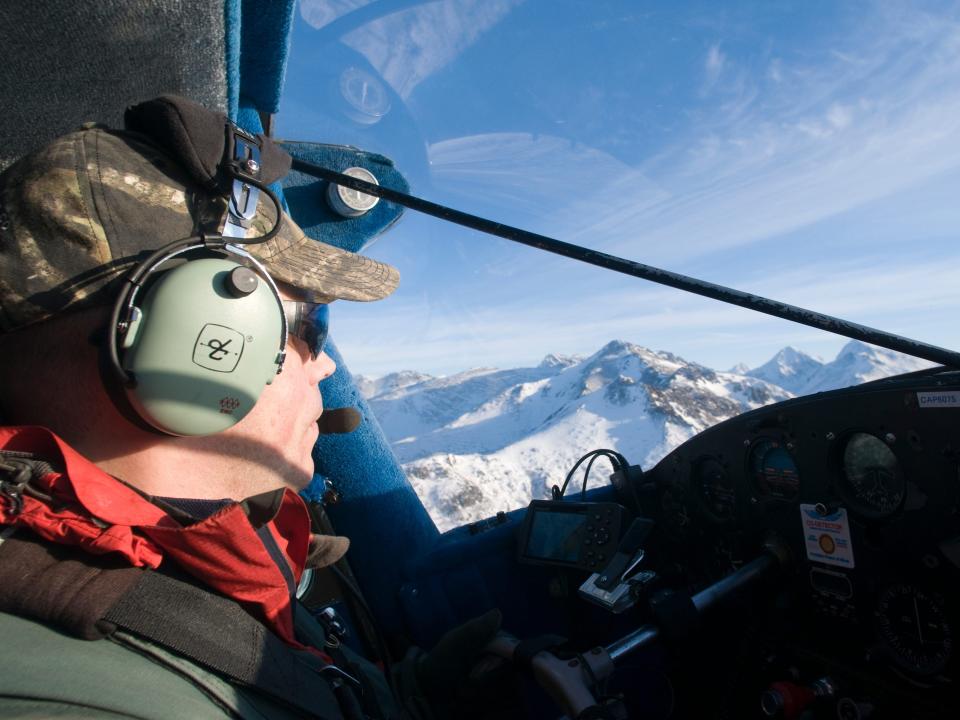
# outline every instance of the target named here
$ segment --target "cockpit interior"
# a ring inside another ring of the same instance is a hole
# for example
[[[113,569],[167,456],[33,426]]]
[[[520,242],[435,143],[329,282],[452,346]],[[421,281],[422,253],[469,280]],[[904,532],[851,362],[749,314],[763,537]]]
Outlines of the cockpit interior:
[[[318,613],[331,604],[345,617],[346,641],[373,657],[434,645],[448,629],[495,607],[503,613],[503,633],[488,649],[486,670],[501,672],[492,695],[476,698],[476,718],[766,718],[931,720],[960,714],[960,655],[953,646],[960,627],[960,437],[954,424],[960,407],[960,367],[942,361],[929,369],[759,406],[687,436],[648,468],[616,447],[571,447],[577,472],[548,479],[527,506],[513,506],[441,533],[415,491],[349,368],[363,360],[340,350],[335,307],[332,356],[340,369],[321,386],[327,408],[355,408],[359,426],[322,435],[314,451],[316,475],[308,493],[324,523],[350,539],[348,593],[334,579],[316,576],[302,586],[302,603]],[[471,204],[470,198],[502,182],[504,199],[525,185],[509,172],[443,191],[457,180],[457,146],[443,146],[439,122],[418,106],[414,85],[433,73],[432,99],[446,92],[457,103],[463,78],[447,66],[460,53],[478,64],[499,62],[505,88],[520,88],[525,65],[504,62],[528,25],[476,40],[513,13],[533,12],[538,2],[309,1],[192,0],[156,3],[152,12],[135,11],[122,2],[106,2],[97,29],[77,21],[78,3],[42,2],[0,11],[19,71],[4,84],[6,156],[16,157],[45,132],[52,135],[85,120],[111,121],[129,103],[166,91],[221,105],[239,125],[283,139],[296,164],[280,190],[289,212],[310,236],[355,251],[383,252],[415,285],[422,274],[412,244],[390,250],[392,230],[403,215],[431,251],[451,224],[409,219],[417,213],[388,199],[361,212],[328,199],[333,184],[310,173],[311,166],[376,182],[383,187],[522,226],[536,215],[536,186],[513,207],[497,196]],[[118,68],[141,52],[122,43],[112,46],[102,27],[122,17],[159,30],[147,47],[157,67],[118,73],[107,90],[89,68]],[[480,81],[457,113],[481,137],[524,127],[487,117]],[[632,3],[562,4],[556,12],[611,27]],[[617,95],[591,96],[588,83],[578,106],[556,111],[557,136],[594,101],[616,111]],[[39,97],[29,68],[58,68],[61,92]],[[452,250],[466,269],[488,257],[485,237]],[[723,54],[707,54],[706,94],[723,71]],[[548,105],[553,84],[543,84],[543,96],[516,100],[526,110]],[[348,311],[354,334],[372,308]],[[406,76],[396,72],[405,48],[416,63]],[[611,67],[626,94],[636,75]],[[99,109],[84,103],[87,88],[98,87]],[[551,235],[553,224],[532,221],[535,230]],[[568,184],[578,184],[576,165],[567,165]],[[588,462],[595,482],[579,486]],[[353,344],[376,353],[375,339]],[[699,9],[683,11],[693,27]],[[96,64],[77,60],[96,51]],[[666,12],[650,8],[651,23]],[[403,320],[420,329],[426,319]],[[473,30],[453,20],[471,18]],[[418,31],[433,39],[417,45]],[[524,283],[512,276],[510,293]],[[30,38],[50,38],[41,48]]]

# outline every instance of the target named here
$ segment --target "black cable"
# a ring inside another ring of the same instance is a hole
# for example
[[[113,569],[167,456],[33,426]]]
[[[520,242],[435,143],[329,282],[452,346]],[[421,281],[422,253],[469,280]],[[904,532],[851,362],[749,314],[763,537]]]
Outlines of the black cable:
[[[580,501],[586,501],[586,492],[589,475],[593,464],[600,455],[601,454],[595,454],[587,464],[583,475],[583,479],[580,496]]]
[[[555,487],[554,499],[558,499],[562,498],[571,479],[574,473],[577,469],[592,453],[594,451],[583,456],[578,460],[576,462],[567,475],[562,486],[557,491]]]
[[[254,186],[270,198],[275,208],[276,214],[276,220],[270,231],[263,235],[251,238],[225,238],[224,241],[237,245],[256,245],[264,243],[275,237],[279,232],[281,228],[284,216],[282,206],[276,194],[261,182],[245,174],[237,173],[235,179]]]
[[[589,462],[585,470],[581,492],[581,501],[585,500],[588,479],[593,463],[598,457],[603,456],[608,459],[614,472],[619,472],[626,473],[628,465],[624,457],[619,453],[615,451],[603,450],[598,450],[594,456]]]
[[[553,495],[554,499],[559,499],[563,497],[571,479],[576,471],[585,461],[591,460],[585,472],[584,483],[581,498],[585,492],[587,477],[593,462],[598,456],[604,456],[609,459],[613,467],[614,471],[620,470],[626,472],[628,464],[623,455],[615,451],[607,449],[597,449],[587,453],[578,460],[567,474],[562,487],[558,488],[554,485]]]
[[[771,299],[683,275],[527,231],[457,210],[379,185],[374,184],[294,158],[292,165],[293,169],[363,193],[383,198],[414,210],[466,227],[593,265],[689,292],[893,350],[941,364],[960,369],[960,353],[863,325]]]

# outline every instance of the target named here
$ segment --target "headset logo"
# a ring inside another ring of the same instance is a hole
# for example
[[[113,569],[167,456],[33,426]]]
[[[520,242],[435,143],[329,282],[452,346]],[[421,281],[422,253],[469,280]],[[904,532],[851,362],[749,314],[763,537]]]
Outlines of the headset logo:
[[[240,407],[240,402],[238,398],[230,397],[229,396],[221,399],[219,412],[222,414],[232,414]]]
[[[228,373],[233,372],[236,368],[242,355],[245,340],[244,335],[230,328],[220,325],[210,323],[203,327],[196,340],[193,353],[193,362],[202,367],[214,371]]]

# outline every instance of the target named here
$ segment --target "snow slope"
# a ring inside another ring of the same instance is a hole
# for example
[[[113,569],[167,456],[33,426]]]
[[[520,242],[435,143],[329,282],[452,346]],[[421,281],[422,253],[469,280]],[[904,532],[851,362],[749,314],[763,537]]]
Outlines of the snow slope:
[[[474,369],[444,378],[411,371],[397,372],[376,380],[356,378],[418,494],[442,531],[525,505],[533,498],[547,497],[553,484],[561,485],[569,468],[587,451],[598,448],[617,449],[631,462],[651,467],[677,445],[710,426],[748,410],[799,395],[833,389],[927,367],[929,363],[851,340],[832,361],[826,363],[789,346],[752,371],[741,364],[727,372],[718,372],[665,352],[656,352],[624,341],[612,341],[589,357],[549,355],[536,368]],[[604,459],[594,467],[589,485],[606,483],[610,470]],[[579,473],[568,492],[577,492],[583,476]]]
[[[477,369],[438,379],[410,372],[387,376],[377,381],[357,378],[409,478],[442,530],[528,504],[531,497],[547,497],[552,485],[562,483],[567,471],[586,451],[600,447],[615,448],[633,462],[649,467],[680,443],[709,426],[749,409],[790,397],[790,392],[761,379],[731,372],[718,372],[675,356],[615,340],[587,358],[548,356],[538,367],[507,370]],[[603,460],[591,473],[591,484],[607,482],[610,469]]]

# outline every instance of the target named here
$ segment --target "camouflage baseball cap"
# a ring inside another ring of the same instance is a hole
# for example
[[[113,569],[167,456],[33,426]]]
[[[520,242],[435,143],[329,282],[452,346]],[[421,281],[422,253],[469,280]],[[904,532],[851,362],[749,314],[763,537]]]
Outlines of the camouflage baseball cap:
[[[203,192],[174,160],[142,135],[88,125],[77,132],[62,137],[17,161],[0,176],[0,331],[5,332],[55,316],[69,308],[110,303],[116,295],[121,277],[151,252],[171,242],[192,236],[214,215],[221,215],[224,201]],[[400,275],[393,267],[309,238],[286,214],[280,233],[265,244],[246,246],[247,250],[262,261],[275,279],[295,287],[315,303],[335,300],[370,301],[383,298],[397,287]],[[264,198],[248,232],[252,238],[273,228],[276,209]]]

